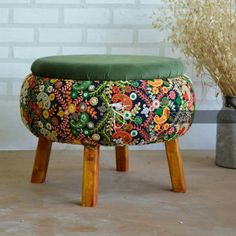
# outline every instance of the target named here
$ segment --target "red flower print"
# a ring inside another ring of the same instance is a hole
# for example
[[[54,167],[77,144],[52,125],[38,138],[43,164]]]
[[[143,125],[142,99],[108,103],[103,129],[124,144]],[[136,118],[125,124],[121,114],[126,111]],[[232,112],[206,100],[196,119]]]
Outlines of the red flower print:
[[[131,123],[127,123],[126,125],[126,129],[125,127],[126,131],[131,131],[133,129],[133,125]]]
[[[131,93],[132,89],[131,86],[127,86],[124,88],[126,93]]]
[[[117,86],[113,86],[112,89],[113,93],[119,93],[120,92],[120,88]]]

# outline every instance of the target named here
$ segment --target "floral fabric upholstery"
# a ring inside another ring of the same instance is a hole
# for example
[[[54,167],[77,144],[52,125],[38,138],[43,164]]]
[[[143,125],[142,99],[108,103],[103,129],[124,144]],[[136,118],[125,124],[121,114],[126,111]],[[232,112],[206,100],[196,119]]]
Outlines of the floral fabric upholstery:
[[[112,81],[81,81],[65,79],[47,78],[29,75],[25,80],[22,86],[20,101],[21,113],[22,119],[24,123],[34,135],[39,136],[43,135],[52,141],[66,143],[91,145],[95,145],[99,144],[108,146],[115,145],[138,145],[168,141],[176,138],[184,134],[188,130],[191,125],[195,108],[195,97],[190,79],[184,75],[173,78],[162,79],[158,78],[150,80]]]

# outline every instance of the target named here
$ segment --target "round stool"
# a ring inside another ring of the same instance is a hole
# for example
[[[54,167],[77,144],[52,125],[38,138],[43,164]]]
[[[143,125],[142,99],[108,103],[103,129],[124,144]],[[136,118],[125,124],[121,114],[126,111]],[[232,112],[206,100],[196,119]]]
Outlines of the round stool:
[[[165,142],[167,155],[173,190],[177,192],[186,192],[182,162],[178,144],[178,137],[184,135],[191,125],[195,109],[195,97],[190,79],[183,74],[184,68],[182,62],[176,59],[147,56],[86,55],[72,55],[70,56],[58,56],[39,58],[33,63],[31,68],[32,72],[23,83],[21,91],[20,103],[22,120],[28,129],[39,138],[31,182],[36,183],[41,183],[45,181],[52,142],[57,142],[84,145],[84,160],[82,198],[82,206],[95,206],[97,201],[98,180],[99,150],[100,145],[115,146],[116,150],[116,165],[118,171],[128,171],[128,152],[127,145],[141,145]]]

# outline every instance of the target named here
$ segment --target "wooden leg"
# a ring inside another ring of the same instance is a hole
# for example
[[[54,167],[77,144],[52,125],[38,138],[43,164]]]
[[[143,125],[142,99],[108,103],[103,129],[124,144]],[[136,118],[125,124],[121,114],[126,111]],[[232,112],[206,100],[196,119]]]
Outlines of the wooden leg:
[[[178,139],[174,139],[176,140],[173,140],[165,142],[166,152],[168,161],[169,169],[172,185],[173,191],[176,192],[186,192],[186,186],[184,173],[182,159],[179,146]]]
[[[38,144],[36,152],[34,164],[32,173],[31,182],[34,183],[42,183],[44,182],[46,177],[47,171],[50,155],[51,150],[52,142],[46,139],[45,137],[41,136],[38,140]]]
[[[115,147],[116,151],[116,170],[119,171],[128,171],[129,166],[128,153],[128,146],[117,146]]]
[[[98,185],[99,164],[99,156],[100,146],[93,147],[89,146],[84,146],[84,151],[83,172],[82,192],[82,196],[81,205],[84,207],[95,207],[97,203]]]

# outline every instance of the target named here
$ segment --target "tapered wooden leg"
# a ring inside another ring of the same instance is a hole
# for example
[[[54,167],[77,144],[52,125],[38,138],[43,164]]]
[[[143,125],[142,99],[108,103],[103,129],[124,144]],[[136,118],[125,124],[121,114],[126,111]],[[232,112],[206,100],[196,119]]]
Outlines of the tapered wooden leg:
[[[116,151],[116,170],[119,171],[128,171],[129,166],[128,153],[128,146],[117,146],[115,147]]]
[[[82,192],[82,196],[81,205],[84,207],[95,207],[97,203],[98,185],[99,165],[99,156],[100,146],[93,147],[89,146],[84,146],[84,152],[83,171]]]
[[[31,182],[34,183],[42,183],[44,182],[46,177],[47,171],[50,155],[51,150],[52,142],[46,139],[45,137],[41,136],[38,140],[38,144],[36,152],[34,164],[32,173]]]
[[[174,192],[186,192],[186,186],[184,173],[182,159],[179,146],[178,139],[174,139],[176,140],[173,140],[165,142],[166,151],[168,162],[170,175],[172,184],[172,188]]]

